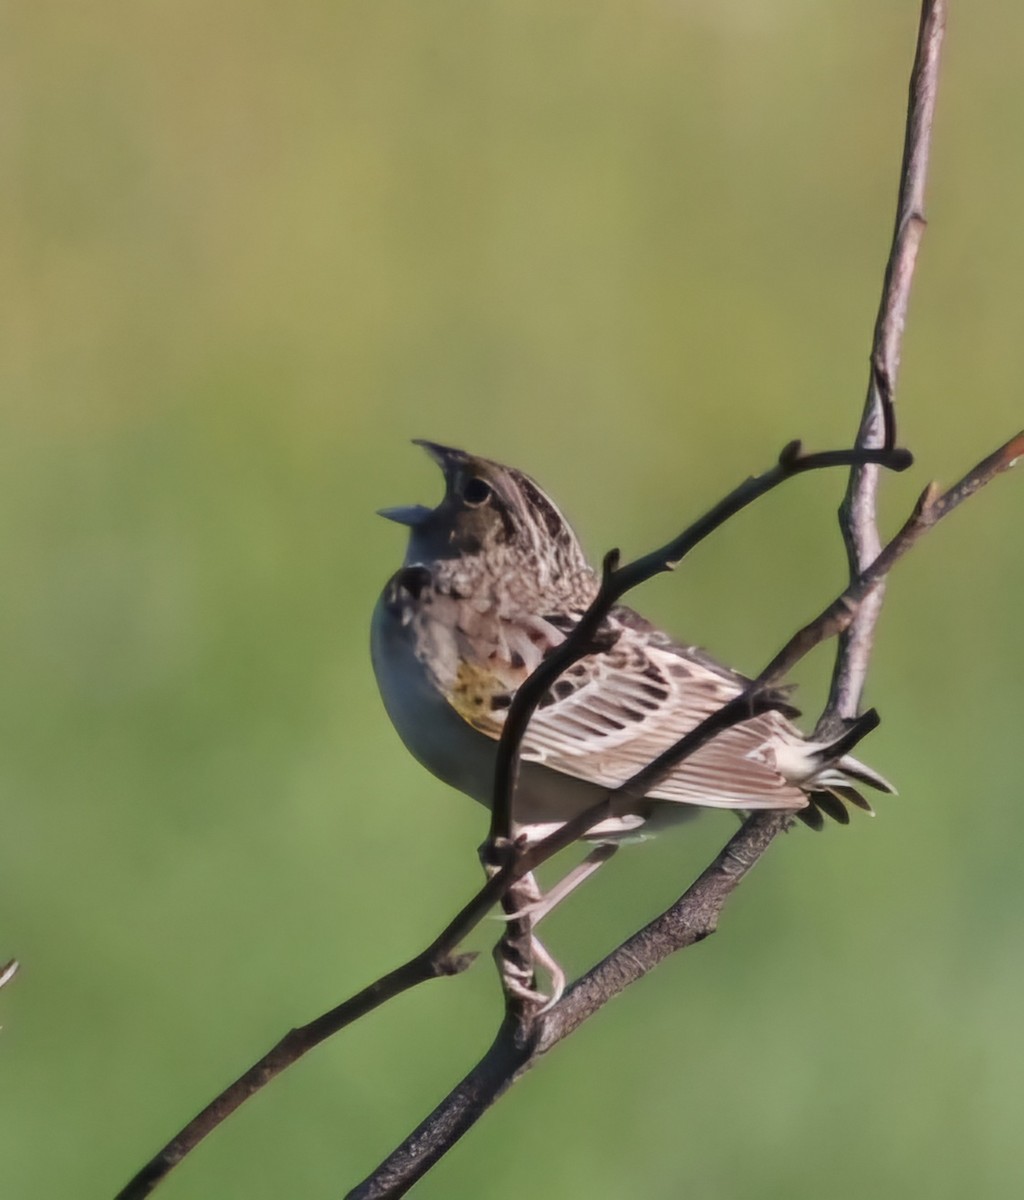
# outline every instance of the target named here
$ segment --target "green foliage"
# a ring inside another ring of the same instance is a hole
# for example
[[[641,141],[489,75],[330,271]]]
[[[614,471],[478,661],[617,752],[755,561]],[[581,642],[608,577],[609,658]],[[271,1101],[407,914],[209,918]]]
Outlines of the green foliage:
[[[820,5],[729,0],[619,4],[528,0],[88,5],[59,1],[5,12],[0,390],[3,407],[0,957],[20,956],[24,973],[0,997],[0,1152],[4,1196],[108,1198],[167,1136],[286,1029],[328,1007],[426,942],[477,883],[482,812],[426,776],[400,749],[377,700],[366,654],[368,613],[400,554],[400,536],[373,509],[435,497],[436,471],[405,439],[428,435],[529,469],[574,517],[591,549],[647,550],[798,436],[817,449],[847,442],[855,426],[892,211],[916,4]],[[614,1004],[518,1086],[416,1192],[425,1197],[520,1195],[742,1200],[1020,1194],[1022,905],[1019,845],[1024,479],[1010,475],[932,534],[893,577],[869,697],[886,721],[863,751],[903,792],[845,831],[795,832],[774,849],[727,911],[718,937],[672,962]],[[892,528],[928,477],[951,480],[1021,425],[1024,162],[1019,145],[1024,9],[1006,0],[957,5],[940,98],[928,229],[905,348],[900,431],[920,467],[884,487],[884,520]],[[160,1192],[175,1197],[335,1197],[373,1165],[485,1049],[500,1005],[486,956],[470,973],[404,997],[301,1064],[217,1133]],[[671,628],[752,671],[843,582],[833,515],[842,479],[802,478],[745,515],[637,603]],[[711,815],[691,831],[628,851],[552,920],[548,944],[578,971],[677,895],[732,825]],[[801,677],[811,710],[829,668],[821,653]]]

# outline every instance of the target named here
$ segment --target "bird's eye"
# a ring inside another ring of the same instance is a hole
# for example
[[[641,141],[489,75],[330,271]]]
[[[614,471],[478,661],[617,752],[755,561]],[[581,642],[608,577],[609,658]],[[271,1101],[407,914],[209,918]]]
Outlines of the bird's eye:
[[[475,507],[483,504],[492,496],[492,488],[486,481],[478,477],[472,477],[465,482],[462,489],[462,498],[466,504]]]

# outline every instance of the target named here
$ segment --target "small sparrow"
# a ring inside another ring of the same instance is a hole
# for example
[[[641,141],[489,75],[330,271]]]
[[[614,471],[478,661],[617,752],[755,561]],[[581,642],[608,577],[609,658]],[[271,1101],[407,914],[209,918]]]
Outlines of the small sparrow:
[[[492,802],[495,750],[512,696],[549,650],[563,641],[597,593],[599,582],[564,515],[532,479],[518,470],[435,443],[418,441],[445,474],[446,495],[435,509],[419,506],[381,510],[381,515],[411,528],[404,565],[385,586],[372,620],[372,660],[385,707],[406,748],[433,774],[487,806]],[[623,605],[611,610],[603,629],[609,649],[580,660],[555,683],[531,719],[522,742],[522,766],[512,808],[516,834],[532,842],[541,838],[621,784],[741,691],[749,680],[692,646],[680,643]],[[869,809],[856,784],[893,792],[887,780],[845,753],[857,738],[847,733],[836,743],[810,742],[787,718],[797,713],[778,696],[780,709],[757,715],[724,731],[680,764],[631,811],[605,819],[585,836],[596,849],[564,880],[530,908],[536,921],[607,858],[621,841],[642,836],[701,808],[790,810],[820,824],[819,808],[845,821],[844,800]],[[534,943],[559,992],[564,979],[539,943]]]

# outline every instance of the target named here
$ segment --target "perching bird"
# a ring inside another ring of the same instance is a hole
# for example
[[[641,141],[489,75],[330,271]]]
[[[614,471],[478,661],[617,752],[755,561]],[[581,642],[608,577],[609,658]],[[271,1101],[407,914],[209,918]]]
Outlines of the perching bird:
[[[456,449],[419,441],[445,474],[446,493],[439,506],[384,509],[382,515],[411,527],[404,565],[386,585],[372,619],[372,659],[386,710],[406,746],[433,774],[487,806],[492,798],[496,747],[513,694],[550,649],[562,642],[598,591],[599,581],[562,513],[533,480],[519,471]],[[531,719],[521,744],[523,762],[512,811],[517,833],[536,841],[625,781],[742,690],[749,681],[698,649],[678,642],[625,606],[611,610],[603,630],[610,648],[579,661],[556,682]],[[833,744],[808,741],[787,717],[796,714],[779,695],[779,707],[728,728],[679,765],[634,810],[604,820],[585,835],[596,851],[536,907],[540,916],[607,858],[617,843],[665,825],[700,807],[815,811],[816,807],[845,818],[842,798],[867,808],[856,784],[892,792],[889,782],[847,754],[852,738]]]

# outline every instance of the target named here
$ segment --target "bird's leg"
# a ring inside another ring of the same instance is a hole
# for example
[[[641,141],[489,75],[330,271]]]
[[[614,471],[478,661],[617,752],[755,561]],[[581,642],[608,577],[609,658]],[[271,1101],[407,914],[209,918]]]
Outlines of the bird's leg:
[[[567,981],[565,973],[558,963],[536,936],[531,934],[531,947],[535,964],[541,967],[549,976],[551,988],[551,995],[546,997],[540,995],[544,1002],[535,1015],[540,1015],[546,1012],[556,1004],[563,995]]]
[[[564,993],[567,978],[564,971],[533,931],[538,923],[564,899],[614,855],[618,847],[610,842],[595,847],[585,858],[546,893],[540,890],[532,871],[511,887],[503,900],[503,920],[526,922],[530,941],[530,967],[526,966],[517,955],[508,955],[509,938],[503,937],[494,951],[506,991],[525,1003],[543,1002],[536,1015],[541,1015],[554,1006]],[[548,997],[536,990],[532,966],[540,967],[549,976],[551,991]]]
[[[520,922],[526,925],[525,935],[529,938],[528,949],[517,953],[515,937],[504,936],[495,948],[495,956],[505,991],[522,1003],[542,1005],[537,1015],[547,1011],[562,997],[566,984],[565,972],[533,931],[542,919],[614,855],[618,847],[616,843],[602,843],[592,849],[586,857],[544,894],[540,888],[533,873],[529,872],[511,885],[502,900],[503,913],[499,919],[509,922]],[[537,966],[550,977],[551,993],[547,995],[537,990],[534,971]],[[491,877],[500,867],[482,855],[485,870]]]
[[[534,1010],[551,1002],[548,996],[536,988],[535,966],[539,965],[550,974],[556,998],[564,990],[565,976],[553,958],[533,934],[533,919],[527,914],[519,914],[520,908],[527,908],[541,899],[541,893],[533,873],[528,873],[510,885],[501,902],[509,925],[493,951],[506,996]]]
[[[586,857],[545,893],[541,893],[537,888],[535,898],[512,912],[503,914],[503,919],[508,920],[528,916],[532,919],[534,925],[538,924],[559,904],[614,855],[618,848],[616,843],[602,843],[594,848]]]
[[[539,963],[551,976],[558,996],[564,990],[565,976],[549,954],[532,934],[533,921],[528,915],[518,916],[516,912],[521,906],[527,908],[542,897],[532,872],[521,878],[512,882],[501,899],[502,907],[510,914],[505,918],[511,923],[494,950],[494,957],[506,995],[534,1009],[549,1002],[548,996],[535,988],[534,963]],[[491,878],[501,870],[515,853],[515,842],[500,838],[497,842],[486,842],[480,848],[480,859],[486,875]],[[518,929],[511,922],[518,922]]]

